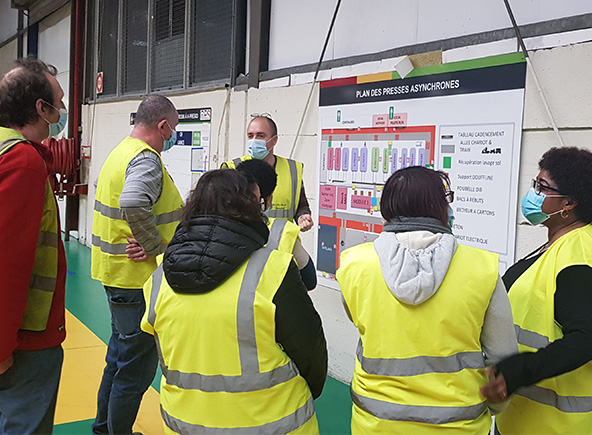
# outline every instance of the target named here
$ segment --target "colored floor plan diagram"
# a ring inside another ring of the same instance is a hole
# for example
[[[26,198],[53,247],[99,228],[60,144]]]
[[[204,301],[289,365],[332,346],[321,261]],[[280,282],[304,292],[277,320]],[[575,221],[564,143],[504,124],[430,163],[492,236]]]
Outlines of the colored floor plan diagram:
[[[318,259],[317,267],[328,279],[334,279],[340,252],[352,246],[375,239],[382,230],[382,219],[380,213],[380,201],[382,188],[390,175],[398,169],[410,166],[434,166],[434,146],[435,126],[421,126],[407,128],[381,127],[346,129],[323,129],[321,141],[321,159],[319,196]]]
[[[319,103],[318,180],[318,221],[315,246],[319,283],[338,289],[335,278],[340,255],[344,250],[359,244],[375,240],[384,229],[380,206],[384,185],[393,172],[411,166],[424,166],[443,171],[448,175],[456,199],[451,206],[455,217],[452,230],[459,243],[497,253],[501,273],[514,262],[519,163],[526,69],[524,59],[517,53],[471,61],[467,61],[417,68],[403,79],[395,72],[334,79],[320,83]]]

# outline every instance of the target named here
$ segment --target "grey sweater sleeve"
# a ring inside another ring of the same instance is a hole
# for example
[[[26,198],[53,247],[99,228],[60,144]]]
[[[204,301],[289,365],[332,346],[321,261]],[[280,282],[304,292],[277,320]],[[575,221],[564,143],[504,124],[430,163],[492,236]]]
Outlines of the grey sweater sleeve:
[[[510,304],[505,287],[502,280],[499,276],[487,310],[485,315],[484,322],[481,334],[481,343],[485,359],[486,365],[490,366],[495,364],[511,355],[518,354],[518,348],[517,340],[513,324],[513,319]],[[509,402],[508,401],[497,404],[488,403],[489,408],[492,413],[496,414],[502,411],[506,408]]]
[[[160,233],[156,225],[156,218],[151,209],[161,196],[163,172],[160,160],[154,153],[147,151],[138,155],[131,160],[126,170],[124,187],[119,199],[119,203],[123,218],[127,222],[134,237],[142,247],[147,255],[151,256],[160,254],[162,250]]]

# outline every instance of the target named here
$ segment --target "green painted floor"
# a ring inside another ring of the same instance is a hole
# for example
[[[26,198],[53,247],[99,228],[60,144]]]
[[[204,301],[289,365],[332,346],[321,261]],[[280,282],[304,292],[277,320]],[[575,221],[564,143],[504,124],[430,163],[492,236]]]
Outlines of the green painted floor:
[[[72,238],[65,245],[68,264],[68,272],[66,298],[66,308],[104,342],[108,342],[111,332],[109,311],[107,301],[102,285],[90,278],[90,249]],[[321,434],[325,435],[350,434],[351,409],[352,403],[350,398],[348,386],[328,376],[322,396],[315,401],[317,417]],[[90,425],[93,420],[86,420],[55,426],[54,434],[90,434]],[[152,386],[158,391],[161,373],[159,369]]]

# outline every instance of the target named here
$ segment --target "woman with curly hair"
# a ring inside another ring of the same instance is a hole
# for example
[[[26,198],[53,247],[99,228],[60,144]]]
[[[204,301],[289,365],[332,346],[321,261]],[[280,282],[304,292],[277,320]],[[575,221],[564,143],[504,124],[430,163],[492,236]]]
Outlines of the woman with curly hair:
[[[530,224],[547,226],[548,241],[511,267],[503,277],[510,299],[517,336],[521,353],[507,358],[489,371],[491,382],[481,389],[482,394],[492,402],[501,401],[512,395],[508,408],[498,416],[496,423],[499,434],[592,434],[592,288],[592,177],[592,153],[584,149],[570,147],[549,149],[539,162],[539,172],[529,191],[522,200],[522,212]]]

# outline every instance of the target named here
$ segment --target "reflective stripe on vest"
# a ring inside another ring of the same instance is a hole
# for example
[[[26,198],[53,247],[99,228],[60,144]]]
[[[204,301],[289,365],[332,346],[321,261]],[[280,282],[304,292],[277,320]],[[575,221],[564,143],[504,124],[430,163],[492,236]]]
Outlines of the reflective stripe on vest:
[[[47,231],[40,231],[37,246],[41,246],[43,245],[53,247],[58,247],[58,234],[53,232]]]
[[[290,169],[290,173],[292,188],[292,195],[290,209],[290,217],[293,218],[295,214],[296,210],[296,206],[299,202],[299,198],[296,197],[298,190],[299,185],[298,182],[298,173],[295,160],[289,159],[288,162]]]
[[[242,164],[242,162],[241,158],[236,158],[232,160],[235,166],[235,169],[241,162]]]
[[[98,236],[92,233],[92,245],[97,247],[103,252],[112,255],[126,255],[126,248],[129,243],[116,244],[112,244],[104,241]]]
[[[268,216],[272,218],[285,219],[291,219],[294,217],[294,213],[292,213],[292,210],[282,210],[270,209],[268,212]]]
[[[165,424],[174,431],[178,433],[187,433],[194,434],[198,433],[219,434],[237,434],[235,435],[250,434],[256,435],[263,434],[267,434],[271,435],[278,434],[287,434],[297,429],[307,422],[315,413],[313,397],[310,397],[307,402],[293,413],[286,416],[278,420],[259,426],[230,428],[220,427],[213,428],[184,422],[171,416],[161,407],[161,414]]]
[[[95,210],[102,214],[102,215],[111,219],[115,219],[124,220],[122,216],[120,208],[110,207],[101,203],[99,200],[95,199],[94,210]],[[179,210],[176,210],[155,215],[156,221],[157,226],[161,225],[165,225],[171,223],[179,221],[182,213],[180,208]]]
[[[487,405],[484,403],[480,403],[470,406],[463,407],[406,405],[378,400],[362,396],[350,389],[351,398],[354,403],[363,410],[372,415],[380,419],[398,421],[405,421],[430,424],[442,424],[466,420],[475,420],[487,410]]]
[[[287,222],[286,220],[278,219],[274,219],[271,226],[267,246],[271,249],[278,249],[279,247],[283,232]]]
[[[514,327],[517,338],[518,343],[522,345],[530,347],[536,349],[540,349],[549,346],[550,342],[549,338],[541,334],[521,328],[520,326],[515,324]]]
[[[553,390],[541,387],[537,385],[533,385],[528,387],[524,387],[517,390],[516,394],[546,405],[551,406],[565,413],[587,413],[592,412],[592,397],[578,396],[560,396]]]
[[[483,355],[481,352],[462,352],[452,355],[444,357],[422,356],[407,358],[372,358],[364,357],[363,352],[363,344],[359,339],[356,355],[364,371],[369,374],[383,376],[413,376],[430,373],[455,373],[465,369],[481,369],[485,367]]]
[[[223,375],[206,375],[194,372],[190,373],[176,370],[170,370],[166,365],[162,357],[162,353],[159,339],[157,334],[155,334],[155,340],[156,342],[161,370],[166,379],[167,384],[188,390],[198,390],[211,393],[218,392],[239,393],[262,390],[288,381],[295,377],[298,373],[295,364],[291,360],[285,365],[268,372],[264,372],[250,373],[246,375],[229,376]]]
[[[58,211],[53,192],[49,180],[46,180],[43,212],[36,246],[35,259],[27,293],[27,301],[20,328],[22,330],[40,332],[46,329],[54,294],[57,285],[59,232],[58,225]],[[24,137],[18,137],[16,131],[0,127],[0,155],[6,153],[17,144],[22,142],[29,143]]]

